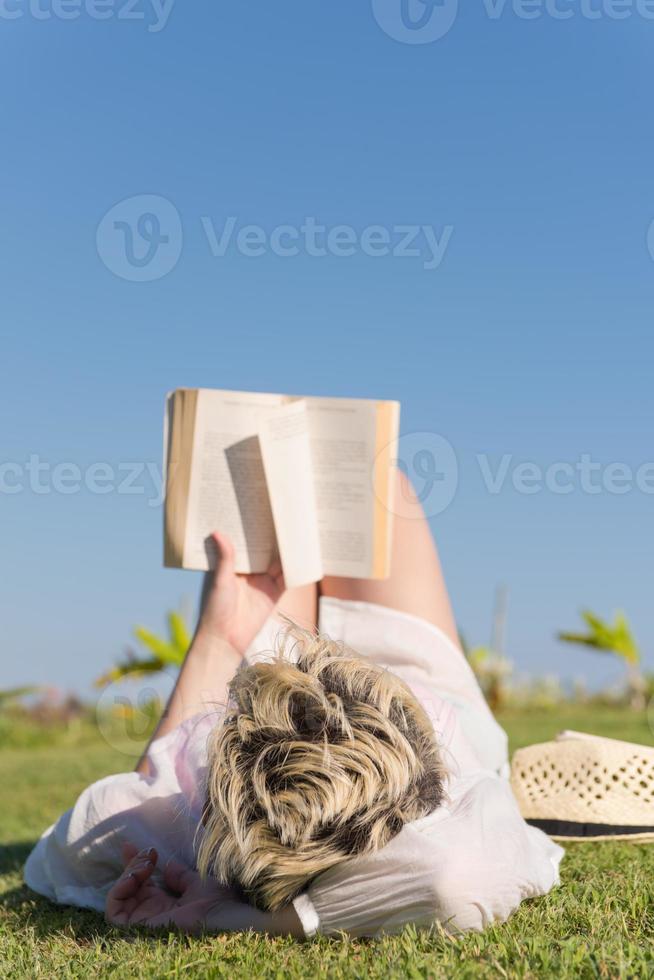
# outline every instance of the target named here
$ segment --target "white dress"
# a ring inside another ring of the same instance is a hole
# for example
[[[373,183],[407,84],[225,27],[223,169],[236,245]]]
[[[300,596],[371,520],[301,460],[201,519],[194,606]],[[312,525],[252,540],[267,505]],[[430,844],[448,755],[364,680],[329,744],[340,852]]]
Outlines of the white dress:
[[[448,772],[447,799],[433,814],[409,824],[379,852],[346,861],[319,875],[293,903],[307,936],[345,932],[358,937],[398,931],[408,922],[424,928],[439,922],[449,931],[480,930],[492,922],[505,920],[524,899],[546,894],[557,882],[563,849],[521,818],[509,785],[506,735],[492,717],[465,657],[442,632],[425,621],[375,604],[321,598],[319,629],[400,676],[410,686],[432,717]],[[73,807],[46,831],[30,855],[25,868],[26,884],[55,902],[103,910],[107,892],[122,870],[120,853],[123,840],[158,849],[162,866],[171,855],[194,865],[194,839],[203,806],[207,736],[222,714],[200,715],[153,743],[150,752],[151,774],[126,773],[105,778],[85,789]],[[248,660],[268,656],[280,626],[270,619],[247,652]]]

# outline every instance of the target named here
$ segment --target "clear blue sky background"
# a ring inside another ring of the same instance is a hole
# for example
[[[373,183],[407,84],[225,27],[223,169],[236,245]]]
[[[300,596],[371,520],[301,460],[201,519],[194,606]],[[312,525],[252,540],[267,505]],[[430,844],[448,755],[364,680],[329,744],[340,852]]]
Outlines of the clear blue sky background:
[[[2,460],[24,463],[32,453],[49,463],[160,462],[162,405],[167,389],[188,385],[400,398],[404,432],[439,432],[455,447],[460,487],[451,505],[433,520],[459,621],[472,643],[488,641],[495,584],[510,587],[508,652],[522,671],[588,676],[597,684],[619,674],[606,660],[555,643],[555,629],[576,626],[579,607],[586,604],[603,614],[625,607],[652,667],[654,653],[652,496],[638,492],[521,495],[508,482],[498,495],[486,491],[475,455],[549,464],[590,454],[599,463],[652,461],[654,267],[646,237],[654,212],[654,133],[651,114],[653,20],[585,19],[574,2],[571,20],[523,20],[510,9],[491,20],[481,2],[465,3],[448,35],[430,44],[401,44],[382,30],[367,0],[176,3],[163,31],[151,32],[142,20],[38,19],[24,6],[20,18],[0,21],[1,108]],[[161,627],[165,610],[198,591],[199,576],[161,568],[161,508],[148,505],[153,486],[141,478],[142,494],[1,493],[2,686],[39,680],[88,692],[90,680],[121,654],[135,622]],[[209,216],[219,230],[229,214],[268,230],[312,216],[325,224],[454,226],[441,267],[427,271],[417,258],[277,256],[211,255],[199,218]],[[147,193],[172,201],[182,220],[184,246],[172,272],[152,282],[130,282],[111,272],[98,255],[95,229],[115,202]]]

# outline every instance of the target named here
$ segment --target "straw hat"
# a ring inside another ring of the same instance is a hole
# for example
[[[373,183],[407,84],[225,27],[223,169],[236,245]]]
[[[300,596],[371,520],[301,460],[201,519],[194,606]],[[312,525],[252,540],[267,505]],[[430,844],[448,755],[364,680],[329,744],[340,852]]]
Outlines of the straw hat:
[[[563,731],[555,740],[521,749],[514,754],[511,769],[511,785],[522,815],[528,823],[561,840],[621,840],[654,841],[654,748],[573,731]]]

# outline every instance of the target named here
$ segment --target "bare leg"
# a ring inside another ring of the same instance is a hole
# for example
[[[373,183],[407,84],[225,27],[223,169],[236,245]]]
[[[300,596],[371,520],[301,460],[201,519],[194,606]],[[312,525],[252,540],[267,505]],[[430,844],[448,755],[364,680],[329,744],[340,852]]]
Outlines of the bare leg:
[[[303,628],[313,630],[317,625],[317,606],[318,598],[317,585],[311,584],[287,590],[280,599],[275,610],[276,614],[286,616]]]
[[[437,626],[459,646],[458,634],[437,551],[428,523],[411,485],[404,475],[397,471],[397,483],[395,495],[395,516],[392,546],[391,576],[385,580],[354,579],[325,577],[320,584],[321,594],[343,599],[366,601],[389,607],[417,616]]]

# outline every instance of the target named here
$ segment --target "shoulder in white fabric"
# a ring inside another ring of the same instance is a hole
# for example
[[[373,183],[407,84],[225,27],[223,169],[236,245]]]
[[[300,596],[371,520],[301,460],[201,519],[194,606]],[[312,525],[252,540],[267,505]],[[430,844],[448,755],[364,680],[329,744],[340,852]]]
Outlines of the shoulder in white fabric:
[[[398,931],[409,922],[425,928],[439,921],[448,931],[481,930],[494,921],[504,921],[524,899],[546,893],[558,880],[558,867],[563,851],[543,834],[527,826],[521,818],[507,782],[499,777],[482,774],[457,781],[449,803],[433,814],[404,828],[384,849],[368,857],[344,863],[319,876],[307,892],[320,922],[320,931],[329,935],[342,930],[358,937]]]

